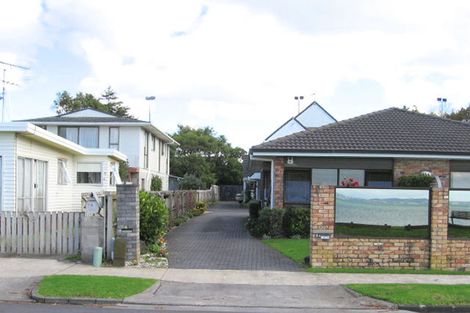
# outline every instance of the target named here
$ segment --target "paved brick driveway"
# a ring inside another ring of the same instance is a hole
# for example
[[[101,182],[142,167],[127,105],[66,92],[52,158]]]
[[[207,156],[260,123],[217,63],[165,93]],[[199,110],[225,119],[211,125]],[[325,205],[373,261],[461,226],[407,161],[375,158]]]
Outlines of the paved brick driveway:
[[[245,225],[248,214],[247,209],[241,209],[236,202],[220,202],[207,213],[191,220],[170,232],[167,237],[170,254],[169,259],[170,268],[191,269],[208,269],[255,270],[299,271],[303,269],[294,262],[250,236],[245,229]]]

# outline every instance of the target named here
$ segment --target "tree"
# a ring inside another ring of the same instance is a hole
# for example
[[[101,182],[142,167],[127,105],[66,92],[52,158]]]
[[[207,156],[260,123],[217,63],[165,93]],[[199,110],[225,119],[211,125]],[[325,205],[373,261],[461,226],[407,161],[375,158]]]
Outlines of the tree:
[[[109,86],[103,93],[103,95],[98,99],[91,94],[87,93],[79,92],[73,97],[66,91],[58,92],[56,98],[53,103],[53,107],[56,111],[57,114],[62,114],[86,108],[90,108],[109,113],[122,117],[132,117],[129,113],[129,108],[123,105],[121,100],[120,102],[115,92]],[[102,100],[106,103],[101,102]]]
[[[206,188],[213,184],[242,184],[243,172],[241,158],[247,153],[241,148],[232,146],[223,135],[218,136],[212,128],[208,127],[194,129],[188,126],[178,125],[178,131],[171,136],[181,145],[171,150],[171,174],[178,176],[193,175],[201,180]]]
[[[470,106],[469,104],[465,109],[463,106],[460,110],[456,111],[452,111],[452,113],[448,113],[444,114],[444,117],[454,120],[462,121],[463,120],[470,120]]]

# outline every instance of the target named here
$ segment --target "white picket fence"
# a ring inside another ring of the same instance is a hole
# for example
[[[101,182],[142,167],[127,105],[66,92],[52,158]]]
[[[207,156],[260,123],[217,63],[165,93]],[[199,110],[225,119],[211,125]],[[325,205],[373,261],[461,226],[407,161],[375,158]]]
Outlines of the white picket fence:
[[[80,249],[80,224],[84,213],[75,212],[0,212],[0,254],[15,255],[73,255],[78,253]]]

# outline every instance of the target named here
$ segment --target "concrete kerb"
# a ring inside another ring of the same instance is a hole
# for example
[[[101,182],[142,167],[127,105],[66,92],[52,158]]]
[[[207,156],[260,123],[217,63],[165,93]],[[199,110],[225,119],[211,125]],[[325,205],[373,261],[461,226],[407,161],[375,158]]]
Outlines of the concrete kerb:
[[[54,304],[62,304],[85,305],[97,304],[99,305],[128,304],[137,304],[139,303],[126,302],[126,298],[122,299],[100,298],[76,297],[55,297],[43,296],[38,293],[38,285],[31,287],[30,298],[39,303]],[[155,293],[160,286],[160,281],[157,281],[156,283],[141,293]]]

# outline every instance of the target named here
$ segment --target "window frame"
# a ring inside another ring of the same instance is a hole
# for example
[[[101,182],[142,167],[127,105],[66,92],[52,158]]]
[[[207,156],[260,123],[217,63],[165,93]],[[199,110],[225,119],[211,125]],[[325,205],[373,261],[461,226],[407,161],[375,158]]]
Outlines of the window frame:
[[[283,182],[284,186],[283,191],[283,197],[284,205],[286,206],[305,207],[309,207],[310,205],[311,200],[312,178],[312,170],[307,168],[286,168],[283,176]],[[308,190],[309,196],[306,202],[288,202],[287,199],[287,177],[289,172],[301,172],[306,174],[309,178],[304,181],[308,182],[309,186]]]
[[[100,146],[100,134],[99,136],[100,130],[99,132],[100,127],[98,126],[59,126],[58,129],[58,135],[63,138],[69,140],[67,138],[60,135],[62,129],[72,128],[76,128],[77,130],[77,140],[76,144],[81,145],[83,146],[80,139],[80,133],[81,129],[86,128],[93,128],[97,129],[97,146],[95,147],[88,147],[84,146],[84,147],[89,148],[99,148]],[[76,143],[73,141],[72,141],[72,142]]]
[[[103,184],[103,164],[99,162],[77,162],[77,167],[76,174],[77,184],[84,185],[97,185],[102,186]],[[98,173],[100,174],[99,179],[100,182],[99,183],[91,182],[80,182],[79,179],[80,178],[79,173]],[[99,164],[100,168],[100,172],[85,172],[79,171],[79,164]]]
[[[470,190],[470,187],[454,187],[453,178],[453,177],[455,174],[456,173],[468,173],[470,176],[470,171],[450,171],[449,174],[449,189],[452,190]]]
[[[145,131],[144,138],[144,162],[143,167],[144,169],[148,169],[149,167],[149,141],[150,133],[147,131]]]
[[[57,164],[58,167],[57,172],[57,184],[60,185],[68,185],[71,183],[71,179],[67,166],[67,159],[63,159],[59,158]]]
[[[120,127],[109,127],[109,131],[108,138],[109,147],[110,149],[114,149],[119,151],[120,145]],[[112,142],[111,139],[112,138],[111,133],[112,129],[116,129],[117,131],[117,142]],[[113,148],[113,146],[117,146],[117,148]]]

